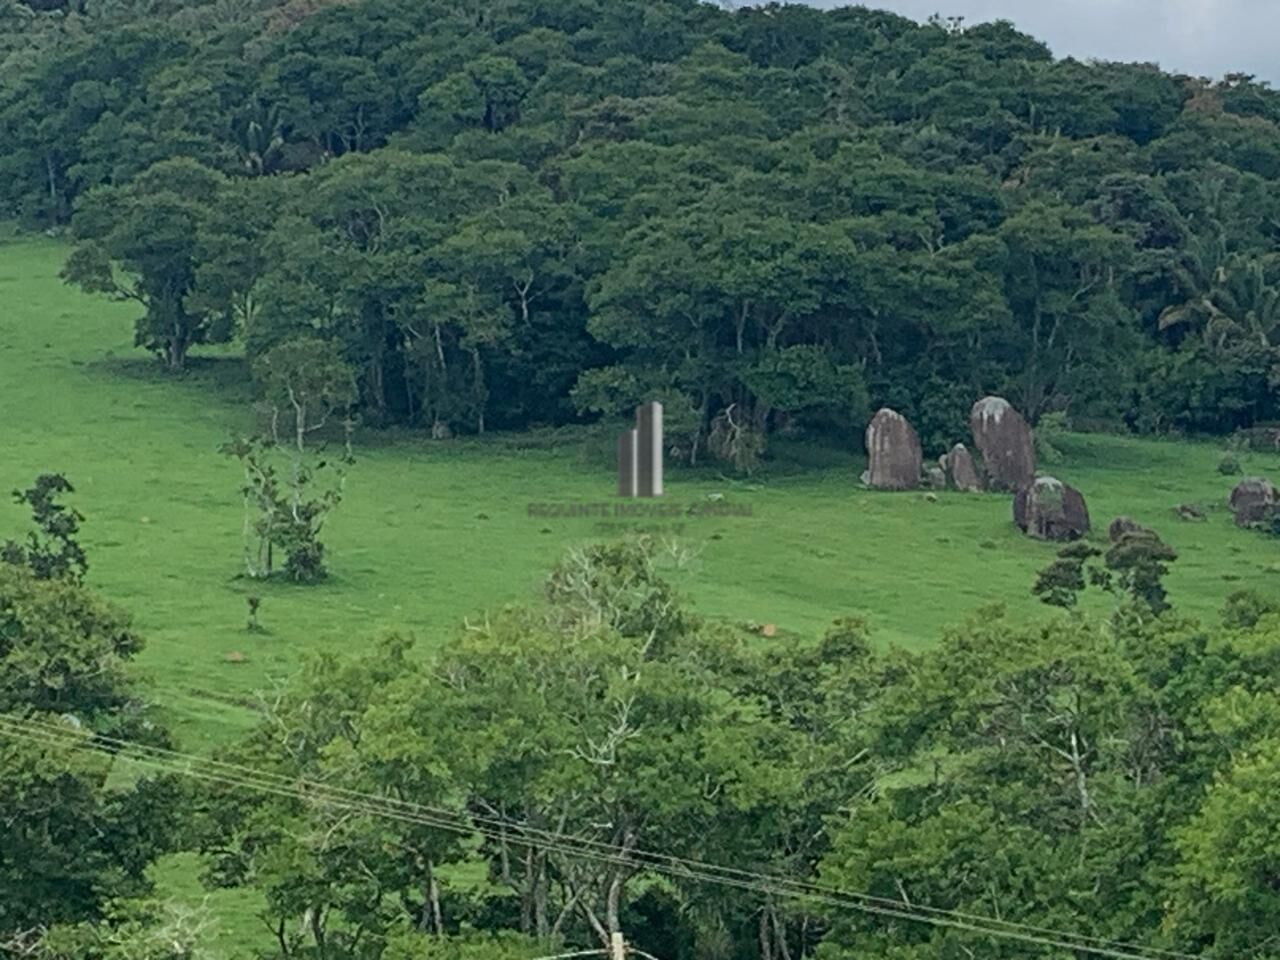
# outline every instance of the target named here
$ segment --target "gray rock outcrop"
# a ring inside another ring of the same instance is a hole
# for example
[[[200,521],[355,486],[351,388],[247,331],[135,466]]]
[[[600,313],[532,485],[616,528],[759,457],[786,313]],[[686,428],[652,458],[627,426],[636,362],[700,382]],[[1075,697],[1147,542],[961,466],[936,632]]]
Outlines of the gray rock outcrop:
[[[1080,539],[1091,527],[1086,503],[1079,491],[1052,477],[1040,477],[1017,492],[1014,498],[1013,509],[1015,524],[1027,535],[1039,539],[1057,542],[1067,542]]]
[[[947,455],[947,461],[948,471],[952,485],[958,490],[964,492],[980,492],[984,487],[977,465],[972,455],[963,444],[956,444]]]
[[[976,445],[982,457],[989,489],[1015,493],[1035,481],[1035,458],[1033,436],[1031,429],[1021,414],[1002,398],[990,396],[979,400],[971,410],[970,425]]]
[[[1229,499],[1229,504],[1238,526],[1247,527],[1266,520],[1273,510],[1280,506],[1280,492],[1269,480],[1259,477],[1252,477],[1242,480],[1233,490]]]
[[[906,490],[918,488],[921,480],[923,461],[921,443],[915,430],[902,414],[884,407],[873,417],[866,430],[866,445],[869,461],[865,483],[872,488],[887,490]]]

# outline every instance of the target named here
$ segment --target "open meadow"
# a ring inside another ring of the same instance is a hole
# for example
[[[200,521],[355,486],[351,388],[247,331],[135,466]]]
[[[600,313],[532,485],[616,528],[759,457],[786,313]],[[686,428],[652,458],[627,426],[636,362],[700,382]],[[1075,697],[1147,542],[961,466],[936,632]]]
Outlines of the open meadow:
[[[575,440],[510,436],[450,442],[360,436],[346,494],[327,531],[334,577],[319,587],[256,584],[241,578],[239,470],[217,447],[253,421],[244,364],[230,350],[207,355],[175,379],[131,345],[134,306],[83,295],[56,278],[68,248],[54,239],[18,239],[0,245],[0,392],[4,437],[0,484],[6,490],[27,485],[41,471],[63,471],[77,488],[72,501],[83,512],[92,586],[131,612],[148,643],[139,663],[150,689],[186,748],[203,750],[246,727],[256,693],[289,676],[308,651],[353,652],[382,630],[408,631],[428,650],[493,602],[533,600],[549,567],[568,546],[597,535],[596,520],[530,518],[528,503],[609,500],[614,477]],[[1008,497],[874,493],[859,489],[860,456],[799,448],[746,484],[708,473],[668,475],[667,500],[692,503],[716,493],[752,507],[752,517],[692,518],[679,536],[690,557],[673,574],[704,614],[777,625],[780,636],[818,634],[835,616],[864,615],[881,642],[926,646],[945,628],[983,604],[999,601],[1025,614],[1050,615],[1028,591],[1055,548],[1025,539],[1012,525]],[[1211,445],[1072,434],[1063,444],[1065,462],[1050,469],[1086,494],[1098,539],[1113,516],[1123,513],[1154,527],[1180,552],[1168,581],[1172,601],[1186,614],[1213,619],[1225,596],[1236,589],[1280,590],[1280,542],[1234,528],[1224,500],[1234,481],[1215,472],[1219,449]],[[6,500],[0,504],[0,531],[10,537],[25,531],[24,510]],[[1252,452],[1244,457],[1245,473],[1280,475],[1280,456]],[[1172,509],[1185,501],[1208,506],[1206,523],[1181,522]],[[246,596],[260,594],[263,634],[246,631]]]

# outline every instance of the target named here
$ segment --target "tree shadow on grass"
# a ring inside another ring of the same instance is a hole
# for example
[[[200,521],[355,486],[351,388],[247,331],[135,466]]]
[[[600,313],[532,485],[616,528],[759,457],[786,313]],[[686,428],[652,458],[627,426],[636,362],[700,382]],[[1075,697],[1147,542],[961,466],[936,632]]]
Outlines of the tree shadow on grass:
[[[180,371],[171,371],[154,358],[143,356],[120,356],[108,354],[102,358],[83,364],[82,369],[91,374],[138,383],[165,385],[185,391],[195,389],[206,395],[212,394],[218,401],[237,403],[248,402],[252,397],[252,383],[248,362],[241,356],[190,356],[186,368]]]

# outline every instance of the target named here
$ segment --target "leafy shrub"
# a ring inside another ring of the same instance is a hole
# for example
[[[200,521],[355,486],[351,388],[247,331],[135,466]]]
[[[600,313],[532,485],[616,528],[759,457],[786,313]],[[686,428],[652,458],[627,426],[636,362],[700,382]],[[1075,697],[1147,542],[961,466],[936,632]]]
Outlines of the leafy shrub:
[[[708,451],[717,459],[729,463],[740,473],[751,475],[758,466],[766,445],[765,436],[752,425],[735,419],[733,404],[714,419],[707,440]]]
[[[87,556],[76,538],[83,515],[74,509],[58,502],[60,495],[74,493],[74,488],[62,474],[41,474],[30,489],[12,492],[15,502],[30,507],[33,523],[40,533],[29,532],[26,543],[9,540],[0,545],[0,561],[29,568],[36,577],[42,579],[66,578],[78,583],[82,581],[88,570]]]
[[[1069,427],[1065,412],[1052,412],[1041,417],[1034,430],[1035,451],[1038,462],[1048,465],[1059,464],[1065,459],[1059,445]]]
[[[1253,590],[1241,590],[1233,593],[1227,598],[1221,614],[1224,625],[1230,628],[1252,628],[1266,615],[1280,613],[1280,603],[1263,597]]]

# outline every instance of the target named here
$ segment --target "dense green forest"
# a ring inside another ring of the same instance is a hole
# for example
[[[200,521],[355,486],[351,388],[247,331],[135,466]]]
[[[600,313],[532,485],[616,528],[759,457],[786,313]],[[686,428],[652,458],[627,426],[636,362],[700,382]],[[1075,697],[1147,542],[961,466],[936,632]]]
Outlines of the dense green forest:
[[[88,289],[138,300],[138,343],[180,369],[193,348],[239,336],[252,359],[297,336],[329,340],[355,372],[363,421],[417,426],[439,435],[615,416],[646,397],[665,400],[673,448],[692,461],[707,453],[749,464],[778,430],[849,443],[880,404],[904,411],[931,448],[959,439],[973,398],[1001,392],[1033,419],[1058,410],[1082,426],[1150,432],[1227,432],[1280,418],[1280,193],[1280,95],[1244,75],[1214,81],[1167,74],[1150,65],[1054,61],[1045,45],[1005,24],[918,23],[880,11],[771,5],[732,13],[700,2],[394,0],[188,3],[105,0],[25,5],[8,0],[2,16],[0,210],[33,225],[71,229],[81,243],[65,274]]]

